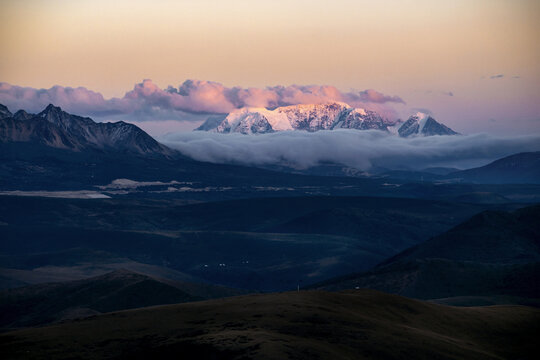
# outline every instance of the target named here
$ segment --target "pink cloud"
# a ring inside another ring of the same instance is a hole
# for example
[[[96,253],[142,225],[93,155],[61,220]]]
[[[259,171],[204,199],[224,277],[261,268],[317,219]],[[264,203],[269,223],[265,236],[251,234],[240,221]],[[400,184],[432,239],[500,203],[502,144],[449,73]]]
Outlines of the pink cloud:
[[[69,108],[75,105],[75,108],[84,113],[90,111],[98,111],[107,107],[107,102],[100,93],[94,92],[82,87],[75,88],[58,86],[54,86],[49,89],[36,89],[28,87],[23,87],[15,86],[5,83],[0,83],[0,102],[15,110],[22,109],[30,111],[36,111],[41,110],[50,103],[63,107]]]
[[[375,90],[371,89],[367,89],[358,93],[358,99],[361,101],[375,103],[383,103],[392,102],[406,104],[400,97],[396,96],[391,96],[385,95]]]
[[[177,118],[181,118],[181,113],[227,113],[237,108],[246,107],[262,107],[271,108],[288,105],[322,103],[337,101],[345,102],[352,106],[364,108],[377,111],[388,117],[393,117],[395,113],[388,103],[405,103],[402,99],[396,96],[388,96],[371,89],[358,92],[342,92],[333,86],[320,86],[316,85],[302,86],[298,85],[255,88],[226,87],[218,82],[195,80],[187,80],[177,88],[170,86],[163,90],[147,78],[142,82],[137,84],[121,98],[104,99],[101,94],[82,87],[77,88],[54,86],[49,89],[40,89],[16,86],[0,82],[0,102],[13,110],[22,109],[32,112],[40,111],[50,103],[60,106],[67,111],[78,114],[101,116],[119,114],[136,114],[141,118],[151,119],[158,114],[178,112]]]

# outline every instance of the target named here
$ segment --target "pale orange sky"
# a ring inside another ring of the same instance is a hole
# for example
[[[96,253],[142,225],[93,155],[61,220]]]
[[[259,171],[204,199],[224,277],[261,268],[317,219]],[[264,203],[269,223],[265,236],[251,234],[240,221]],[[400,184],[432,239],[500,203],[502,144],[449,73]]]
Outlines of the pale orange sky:
[[[362,1],[356,0],[220,1],[198,0],[173,1],[31,0],[3,0],[0,4],[0,82],[46,89],[52,85],[81,86],[100,92],[106,97],[121,96],[146,77],[163,88],[169,85],[177,86],[186,79],[212,80],[231,86],[257,87],[297,84],[331,84],[344,91],[372,88],[385,93],[402,97],[407,103],[406,108],[425,107],[446,118],[445,122],[465,125],[466,121],[504,120],[514,115],[527,122],[540,117],[540,2],[529,0],[460,0],[454,1],[402,0]],[[504,74],[503,78],[491,79],[496,74]]]

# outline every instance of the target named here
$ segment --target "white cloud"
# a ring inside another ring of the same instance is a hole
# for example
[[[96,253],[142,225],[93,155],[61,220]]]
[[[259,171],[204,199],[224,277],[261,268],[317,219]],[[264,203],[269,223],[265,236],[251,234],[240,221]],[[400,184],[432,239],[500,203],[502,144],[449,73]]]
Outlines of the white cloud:
[[[421,137],[409,139],[387,134],[380,131],[334,130],[311,133],[298,131],[282,132],[258,135],[225,134],[201,132],[184,132],[165,135],[159,139],[163,143],[180,151],[184,154],[197,160],[218,163],[233,163],[258,166],[280,164],[302,169],[326,162],[339,163],[362,170],[368,170],[373,166],[392,168],[402,168],[421,169],[433,166],[469,167],[481,165],[493,160],[515,153],[529,151],[540,151],[540,135],[536,135],[505,137],[482,134],[455,136],[443,136]]]

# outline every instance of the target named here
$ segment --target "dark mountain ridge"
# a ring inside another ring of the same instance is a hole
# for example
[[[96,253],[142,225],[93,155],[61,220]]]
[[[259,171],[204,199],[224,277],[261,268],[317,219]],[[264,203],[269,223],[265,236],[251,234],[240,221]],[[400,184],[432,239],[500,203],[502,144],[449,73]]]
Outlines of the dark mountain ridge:
[[[142,155],[149,157],[172,157],[179,154],[159,143],[145,132],[136,126],[122,121],[113,123],[96,123],[92,119],[69,114],[60,108],[50,104],[41,112],[35,115],[20,110],[13,115],[4,105],[0,121],[0,143],[23,142],[45,145],[49,147],[74,151],[94,151]]]
[[[540,151],[534,152],[527,152],[515,154],[496,160],[484,166],[455,172],[451,173],[445,176],[450,179],[459,179],[462,181],[478,183],[493,184],[515,183],[517,184],[536,183],[540,183]]]
[[[202,300],[202,297],[194,296],[171,285],[147,276],[121,269],[107,274],[82,280],[35,285],[0,291],[0,328],[43,325],[52,322],[67,319],[71,317],[82,317],[99,313],[163,304]]]
[[[370,271],[351,275],[328,281],[314,287],[332,290],[360,287],[366,287],[417,298],[430,299],[471,296],[493,297],[503,295],[514,296],[532,299],[540,299],[540,244],[540,204],[517,210],[512,213],[493,211],[482,212],[450,230],[423,243],[410,248],[383,262]],[[525,303],[529,300],[520,300]]]
[[[1,104],[0,105],[0,119],[9,118],[13,116],[13,115],[5,105]]]

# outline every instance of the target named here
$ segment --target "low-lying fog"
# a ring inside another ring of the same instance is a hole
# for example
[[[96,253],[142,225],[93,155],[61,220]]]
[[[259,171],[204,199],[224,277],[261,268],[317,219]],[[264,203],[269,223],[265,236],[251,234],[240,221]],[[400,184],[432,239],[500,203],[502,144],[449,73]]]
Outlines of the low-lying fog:
[[[198,131],[173,133],[162,136],[159,140],[166,145],[179,150],[184,154],[197,160],[218,163],[234,163],[248,165],[285,165],[295,168],[301,169],[329,162],[342,164],[359,169],[369,171],[373,166],[394,169],[421,169],[438,166],[464,168],[480,166],[502,157],[521,152],[540,151],[540,135],[502,136],[483,134],[405,138],[375,130],[364,131],[352,130],[335,130],[310,133],[299,131],[280,132],[256,135],[223,134]]]

